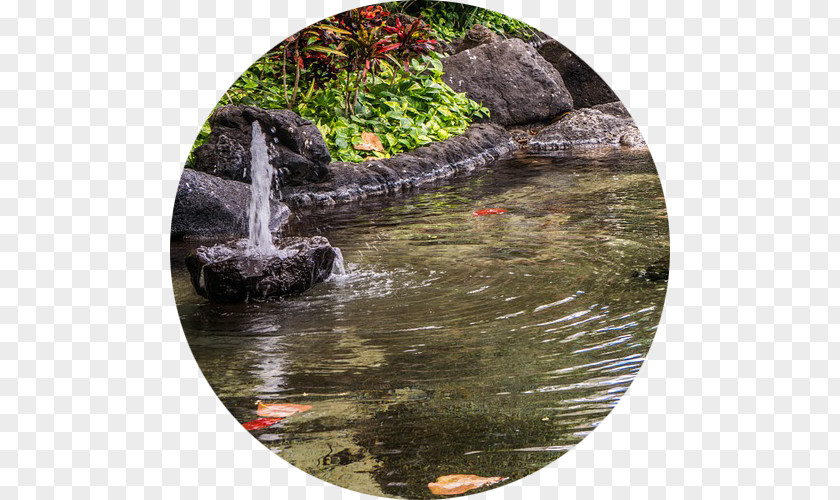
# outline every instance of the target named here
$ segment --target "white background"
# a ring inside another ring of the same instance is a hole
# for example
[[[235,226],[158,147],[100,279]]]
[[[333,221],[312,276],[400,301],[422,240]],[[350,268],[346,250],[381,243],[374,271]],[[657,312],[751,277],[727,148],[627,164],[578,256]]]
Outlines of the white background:
[[[6,326],[0,335],[0,498],[84,498],[357,498],[361,496],[309,477],[266,450],[227,413],[201,375],[181,332],[169,278],[168,235],[172,204],[182,165],[200,125],[224,91],[255,58],[291,33],[326,16],[363,4],[358,1],[237,1],[60,2],[8,1],[0,9],[0,322]],[[589,438],[541,472],[479,498],[839,498],[838,412],[838,331],[838,308],[828,289],[838,278],[838,189],[839,3],[826,1],[702,2],[602,0],[502,2],[470,2],[520,18],[558,38],[602,74],[633,114],[648,141],[665,187],[671,226],[672,272],[662,324],[643,370],[617,408]]]

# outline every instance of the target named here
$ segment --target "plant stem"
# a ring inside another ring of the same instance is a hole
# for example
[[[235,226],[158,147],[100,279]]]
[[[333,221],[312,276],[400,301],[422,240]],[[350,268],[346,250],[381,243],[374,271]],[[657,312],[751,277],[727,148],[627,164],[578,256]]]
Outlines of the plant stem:
[[[291,109],[290,102],[288,96],[287,78],[286,61],[286,56],[285,52],[287,47],[284,47],[282,57],[283,65],[282,63],[283,79],[283,86],[284,92],[283,96],[285,101],[286,101],[287,109]]]
[[[351,116],[350,109],[350,97],[351,93],[350,84],[350,73],[349,68],[346,73],[345,84],[344,88],[345,94],[345,110],[348,116]]]
[[[398,68],[394,67],[393,69],[392,67],[392,74],[391,81],[389,85],[389,91],[393,91],[393,87],[395,83]]]
[[[298,44],[296,39],[295,44],[295,68],[296,68],[292,99],[290,109],[295,106],[298,91],[300,76],[300,69],[301,71],[299,60],[300,57]]]
[[[367,72],[363,70],[357,77],[355,83],[355,90],[352,103],[352,113],[350,114],[355,114],[355,109],[357,102],[359,92],[359,88],[366,83],[367,79]]]

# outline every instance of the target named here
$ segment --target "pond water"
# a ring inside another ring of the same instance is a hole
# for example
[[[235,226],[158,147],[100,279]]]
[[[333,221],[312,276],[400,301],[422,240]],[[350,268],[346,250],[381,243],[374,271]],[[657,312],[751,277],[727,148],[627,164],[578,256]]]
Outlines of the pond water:
[[[480,172],[407,194],[299,213],[284,234],[323,235],[342,250],[349,273],[284,302],[213,305],[194,293],[182,259],[199,243],[172,243],[172,266],[175,295],[186,336],[206,379],[239,422],[256,419],[256,401],[313,405],[312,409],[252,434],[266,446],[297,467],[321,479],[362,493],[407,498],[431,498],[427,485],[441,475],[456,474],[509,477],[501,486],[527,475],[552,462],[590,433],[618,402],[640,368],[656,331],[667,285],[633,278],[633,272],[669,254],[667,216],[659,179],[648,152],[593,153],[582,157],[561,154],[517,155]],[[472,216],[473,210],[504,207],[502,215]]]

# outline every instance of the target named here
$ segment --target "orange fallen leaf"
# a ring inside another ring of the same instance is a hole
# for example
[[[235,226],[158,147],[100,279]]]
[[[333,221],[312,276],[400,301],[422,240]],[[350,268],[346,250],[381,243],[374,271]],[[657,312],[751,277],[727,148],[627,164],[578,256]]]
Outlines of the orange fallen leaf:
[[[435,483],[428,483],[428,487],[433,494],[438,495],[455,495],[463,493],[470,490],[497,483],[509,479],[501,477],[482,477],[474,475],[456,474],[438,477]]]
[[[362,132],[362,143],[353,145],[353,148],[357,150],[366,151],[373,151],[384,152],[385,150],[383,145],[381,141],[378,136],[373,133],[364,131],[366,132]]]
[[[257,430],[269,427],[284,419],[282,418],[259,418],[242,424],[246,430]]]
[[[257,413],[260,417],[283,418],[311,409],[312,405],[284,404],[265,404],[258,400]]]
[[[496,215],[506,213],[507,211],[506,209],[496,208],[492,208],[488,209],[484,209],[476,211],[472,213],[473,216]]]

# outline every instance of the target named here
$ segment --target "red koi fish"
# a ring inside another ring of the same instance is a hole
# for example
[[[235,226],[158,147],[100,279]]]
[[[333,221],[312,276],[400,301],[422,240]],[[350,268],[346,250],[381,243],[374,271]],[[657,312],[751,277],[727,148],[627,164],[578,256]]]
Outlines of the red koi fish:
[[[506,209],[496,208],[492,208],[488,209],[484,209],[473,212],[471,216],[475,216],[496,215],[506,213],[507,211]]]

